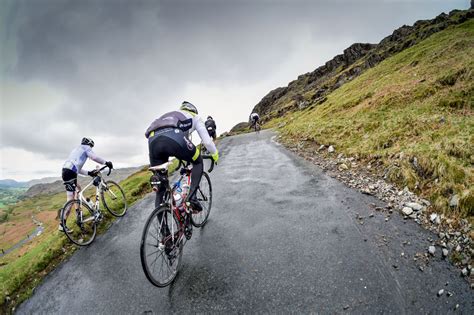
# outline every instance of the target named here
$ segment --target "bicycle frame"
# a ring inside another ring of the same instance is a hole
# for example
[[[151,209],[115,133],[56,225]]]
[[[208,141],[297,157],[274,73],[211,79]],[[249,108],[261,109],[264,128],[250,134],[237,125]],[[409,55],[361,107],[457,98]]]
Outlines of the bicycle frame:
[[[96,188],[95,199],[95,201],[92,208],[94,210],[99,210],[100,208],[100,204],[99,199],[100,191],[103,186],[103,181],[102,177],[99,184]],[[86,198],[83,193],[92,185],[93,185],[95,178],[81,190],[78,193],[78,199],[79,199],[81,203],[88,203]]]
[[[92,184],[93,186],[95,179],[96,181],[96,177],[100,178],[99,184],[96,186],[95,201],[91,207],[91,208],[94,212],[99,214],[101,213],[100,208],[100,202],[99,200],[100,192],[107,188],[107,185],[104,180],[101,173],[99,172],[97,176],[93,178],[84,188],[79,191],[77,191],[78,195],[78,199],[80,202],[80,204],[85,203],[89,205],[90,206],[89,202],[88,202],[86,196],[85,198],[84,193]],[[95,216],[82,221],[87,222],[91,220],[95,220]],[[114,193],[113,191],[109,190],[110,193],[115,197],[117,197]],[[81,215],[81,220],[83,219],[82,216],[82,212]]]

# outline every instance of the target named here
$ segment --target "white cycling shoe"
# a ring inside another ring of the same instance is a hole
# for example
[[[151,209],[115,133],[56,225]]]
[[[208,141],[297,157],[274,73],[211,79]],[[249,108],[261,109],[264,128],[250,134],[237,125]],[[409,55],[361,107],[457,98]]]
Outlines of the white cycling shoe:
[[[59,224],[58,229],[59,231],[63,232],[72,233],[73,231],[73,230],[66,227],[66,231],[65,230],[63,226],[61,225],[63,224]]]

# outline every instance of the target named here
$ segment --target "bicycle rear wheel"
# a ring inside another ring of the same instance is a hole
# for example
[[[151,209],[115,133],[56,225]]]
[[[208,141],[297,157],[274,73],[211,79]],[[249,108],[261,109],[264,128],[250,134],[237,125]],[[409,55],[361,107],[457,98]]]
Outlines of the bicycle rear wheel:
[[[103,203],[105,207],[113,216],[120,217],[124,216],[128,208],[125,194],[121,187],[117,183],[113,181],[106,181],[105,185],[101,191],[101,198]]]
[[[143,231],[140,248],[140,254],[142,267],[147,278],[152,284],[158,287],[164,287],[170,284],[176,277],[181,263],[183,247],[184,246],[183,233],[180,229],[180,225],[177,218],[167,205],[162,205],[154,210],[148,218]]]
[[[75,200],[71,200],[66,203],[61,212],[61,222],[65,234],[75,245],[84,246],[91,244],[96,237],[97,223],[95,219],[94,211],[85,203],[84,203],[76,199]]]
[[[209,175],[204,171],[198,188],[196,192],[196,196],[202,207],[202,211],[194,213],[192,213],[191,219],[191,223],[196,227],[201,227],[205,225],[208,219],[211,210],[212,204],[212,187]]]

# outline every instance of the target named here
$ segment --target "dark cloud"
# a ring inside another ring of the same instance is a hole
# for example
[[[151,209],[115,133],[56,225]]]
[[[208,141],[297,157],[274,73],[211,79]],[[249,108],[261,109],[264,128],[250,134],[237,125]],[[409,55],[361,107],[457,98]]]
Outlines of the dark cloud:
[[[14,43],[15,58],[4,60],[7,65],[6,79],[18,83],[38,81],[65,95],[68,100],[41,114],[23,115],[1,123],[2,147],[15,147],[52,156],[64,154],[78,137],[86,134],[106,138],[109,146],[129,146],[128,152],[144,150],[143,131],[151,120],[164,111],[175,107],[189,86],[205,86],[216,89],[233,90],[245,86],[253,93],[257,87],[261,98],[272,88],[286,84],[302,72],[311,71],[354,42],[377,42],[403,24],[410,24],[419,19],[426,19],[453,8],[468,8],[468,1],[307,1],[222,1],[80,0],[19,0],[10,2],[3,28],[9,43]],[[226,128],[230,127],[238,112],[244,118],[254,104],[241,104],[241,108],[228,108],[228,116],[221,116]],[[226,107],[226,99],[221,99],[219,103]],[[116,149],[110,149],[111,154],[117,154]],[[17,104],[3,104],[12,108]],[[210,102],[201,95],[203,102]]]

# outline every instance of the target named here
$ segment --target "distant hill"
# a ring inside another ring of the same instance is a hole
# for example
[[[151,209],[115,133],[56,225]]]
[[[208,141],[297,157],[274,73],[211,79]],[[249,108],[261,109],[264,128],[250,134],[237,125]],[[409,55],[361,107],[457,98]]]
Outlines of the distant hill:
[[[0,180],[0,188],[22,188],[27,187],[26,184],[26,182],[18,182],[12,179],[3,179],[5,180]]]
[[[60,192],[64,191],[64,187],[62,179],[57,178],[48,178],[53,182],[42,182],[37,184],[33,184],[24,194],[21,198],[29,198],[40,195],[45,194],[51,194]],[[114,169],[109,177],[105,176],[106,179],[112,180],[118,182],[126,178],[132,174],[139,171],[143,167],[141,166],[139,167],[124,168],[118,169]],[[90,177],[85,177],[79,176],[78,179],[79,184],[83,187],[89,183],[91,179]]]
[[[59,177],[45,177],[45,178],[30,180],[31,181],[20,182],[12,179],[8,179],[0,180],[0,188],[28,188],[34,185],[42,183],[51,183],[60,179]]]

